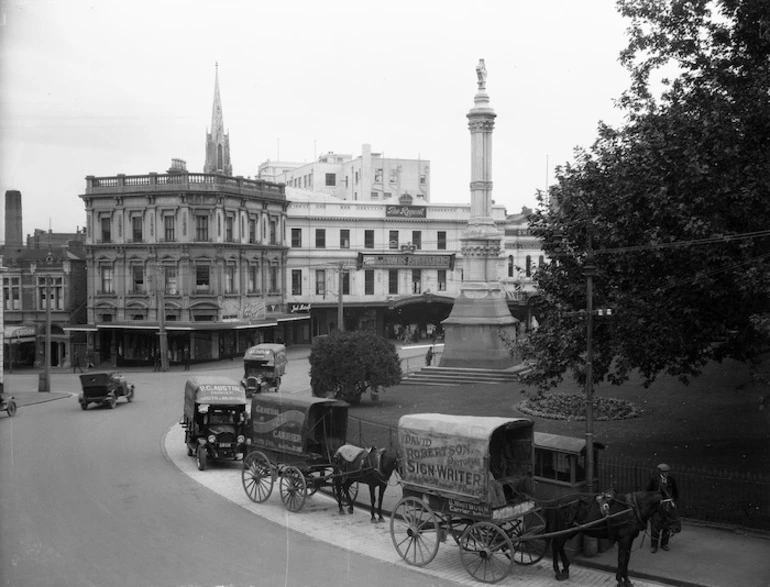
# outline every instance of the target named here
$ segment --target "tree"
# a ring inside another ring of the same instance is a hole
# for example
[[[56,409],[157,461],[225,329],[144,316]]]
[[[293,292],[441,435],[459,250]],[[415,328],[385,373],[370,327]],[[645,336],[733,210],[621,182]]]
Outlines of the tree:
[[[629,44],[620,57],[631,73],[632,84],[617,103],[628,115],[620,129],[600,124],[596,141],[590,148],[576,151],[575,161],[557,168],[556,181],[530,218],[531,232],[541,238],[550,263],[537,271],[539,330],[521,343],[521,354],[536,365],[528,381],[546,389],[560,382],[567,371],[584,383],[585,317],[564,314],[586,307],[585,269],[592,251],[596,268],[594,306],[613,308],[612,319],[594,319],[594,381],[624,382],[637,369],[648,385],[661,373],[673,374],[685,382],[698,375],[706,361],[730,358],[757,363],[768,348],[767,316],[770,311],[770,17],[765,0],[620,0],[619,11],[631,20]],[[662,69],[674,75],[656,81],[655,77]]]
[[[352,404],[358,404],[364,392],[368,389],[374,390],[399,384],[402,376],[400,359],[395,346],[386,339],[368,331],[358,331],[344,332],[336,331],[331,334],[317,339],[313,343],[309,359],[312,393],[317,396],[340,399]]]

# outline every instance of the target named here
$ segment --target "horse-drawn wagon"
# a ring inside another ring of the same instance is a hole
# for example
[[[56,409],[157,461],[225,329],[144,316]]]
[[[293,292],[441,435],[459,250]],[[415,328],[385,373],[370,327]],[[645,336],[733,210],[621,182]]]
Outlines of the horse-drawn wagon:
[[[398,427],[403,496],[394,509],[390,525],[391,539],[400,556],[410,565],[425,566],[435,558],[440,544],[450,534],[458,544],[463,565],[475,579],[485,582],[497,582],[509,574],[514,563],[529,565],[542,559],[546,542],[538,537],[546,527],[536,504],[531,498],[533,467],[533,422],[526,419],[460,416],[437,414],[413,414],[401,417]]]
[[[336,466],[331,462],[338,449],[346,443],[348,415],[348,404],[338,400],[309,397],[299,397],[277,394],[255,394],[252,399],[251,422],[251,452],[244,458],[242,472],[243,489],[253,502],[262,503],[270,497],[276,480],[278,480],[281,499],[287,510],[295,512],[301,510],[308,496],[316,492],[320,487],[333,485],[336,475]]]

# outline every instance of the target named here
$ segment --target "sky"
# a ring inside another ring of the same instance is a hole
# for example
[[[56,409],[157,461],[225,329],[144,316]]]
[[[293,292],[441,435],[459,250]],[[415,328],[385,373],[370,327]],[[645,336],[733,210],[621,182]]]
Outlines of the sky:
[[[477,89],[475,68],[480,58],[486,60],[488,96],[497,115],[493,136],[493,199],[511,214],[536,205],[535,193],[553,181],[554,168],[572,160],[575,148],[593,143],[599,121],[617,125],[624,119],[614,104],[630,80],[617,59],[626,42],[626,24],[617,12],[614,0],[389,0],[381,3],[356,0],[271,2],[256,0],[0,0],[0,190],[21,190],[24,237],[37,229],[70,232],[85,225],[85,177],[165,173],[174,157],[186,160],[188,171],[203,171],[206,131],[210,128],[215,72],[218,67],[224,123],[229,132],[233,174],[252,178],[266,159],[309,163],[328,151],[359,156],[364,143],[387,158],[421,158],[431,162],[431,203],[469,203],[470,137],[466,117]]]

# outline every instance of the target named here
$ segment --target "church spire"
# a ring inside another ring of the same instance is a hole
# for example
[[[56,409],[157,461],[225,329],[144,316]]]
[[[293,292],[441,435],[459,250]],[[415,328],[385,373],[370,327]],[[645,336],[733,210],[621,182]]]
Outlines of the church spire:
[[[211,131],[207,133],[206,148],[206,156],[204,168],[204,173],[215,173],[232,176],[232,168],[230,160],[229,134],[225,133],[223,119],[219,86],[218,69],[218,62],[215,65],[215,83],[212,113]]]

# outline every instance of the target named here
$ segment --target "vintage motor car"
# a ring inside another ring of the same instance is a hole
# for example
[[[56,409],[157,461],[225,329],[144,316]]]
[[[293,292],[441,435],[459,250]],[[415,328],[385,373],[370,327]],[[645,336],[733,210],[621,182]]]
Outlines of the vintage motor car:
[[[205,470],[210,459],[237,459],[239,455],[245,454],[251,441],[247,437],[247,429],[250,415],[247,409],[249,402],[241,385],[230,378],[219,376],[201,376],[187,379],[184,392],[184,414],[180,423],[185,430],[185,440],[188,456],[196,456],[199,471]]]
[[[244,377],[241,383],[245,389],[247,397],[251,398],[255,393],[278,392],[280,388],[282,375],[284,376],[287,363],[286,347],[282,344],[272,343],[263,343],[248,348],[244,355]]]
[[[126,380],[125,376],[120,372],[91,372],[80,375],[82,391],[77,398],[83,411],[86,410],[90,403],[97,403],[101,405],[105,405],[110,409],[114,408],[119,398],[124,398],[129,402],[133,401],[135,392],[134,385]]]

